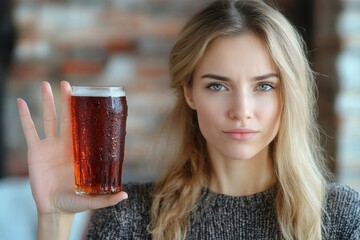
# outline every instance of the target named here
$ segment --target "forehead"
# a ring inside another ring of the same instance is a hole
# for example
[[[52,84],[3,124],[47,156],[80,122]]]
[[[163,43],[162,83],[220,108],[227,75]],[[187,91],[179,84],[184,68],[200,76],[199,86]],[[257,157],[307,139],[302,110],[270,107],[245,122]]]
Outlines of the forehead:
[[[235,36],[218,38],[211,43],[205,52],[199,64],[195,70],[195,72],[206,72],[211,71],[218,72],[223,74],[241,76],[247,77],[270,72],[276,72],[276,66],[263,39],[253,33],[245,33]]]

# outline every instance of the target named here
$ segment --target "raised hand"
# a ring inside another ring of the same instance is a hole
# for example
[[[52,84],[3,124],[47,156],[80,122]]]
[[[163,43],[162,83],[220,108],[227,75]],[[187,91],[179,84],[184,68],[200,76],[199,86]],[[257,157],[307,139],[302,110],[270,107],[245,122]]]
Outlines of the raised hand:
[[[70,83],[63,81],[61,84],[61,106],[60,129],[59,134],[57,134],[57,120],[53,94],[49,82],[43,82],[41,87],[43,98],[43,116],[45,137],[41,139],[38,134],[32,119],[26,102],[22,99],[18,99],[18,108],[22,126],[28,147],[28,160],[29,174],[32,192],[37,206],[39,217],[39,222],[43,216],[51,216],[67,215],[78,212],[113,205],[127,198],[127,194],[124,191],[117,194],[95,197],[80,196],[75,193],[74,188],[73,162],[70,105],[71,93]]]

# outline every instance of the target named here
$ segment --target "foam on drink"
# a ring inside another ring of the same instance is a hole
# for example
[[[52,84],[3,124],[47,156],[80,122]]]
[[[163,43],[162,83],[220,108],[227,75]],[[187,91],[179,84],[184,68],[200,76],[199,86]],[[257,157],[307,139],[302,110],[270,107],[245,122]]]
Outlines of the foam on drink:
[[[97,87],[77,86],[73,86],[71,95],[74,96],[84,96],[103,97],[125,97],[125,92],[123,87]]]

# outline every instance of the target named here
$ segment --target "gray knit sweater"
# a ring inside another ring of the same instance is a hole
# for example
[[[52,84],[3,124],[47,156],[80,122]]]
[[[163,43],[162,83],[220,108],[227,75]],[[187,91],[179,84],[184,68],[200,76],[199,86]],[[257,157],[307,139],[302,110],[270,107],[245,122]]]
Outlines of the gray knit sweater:
[[[274,206],[274,200],[276,193],[276,187],[251,196],[239,197],[229,196],[215,193],[209,190],[204,190],[201,198],[195,210],[191,213],[187,238],[193,240],[208,240],[257,239],[281,239]],[[152,238],[147,231],[147,227],[150,221],[150,217],[149,213],[151,205],[151,198],[150,193],[152,188],[151,184],[124,185],[124,190],[128,193],[129,198],[115,206],[101,209],[96,211],[92,218],[89,226],[88,239],[100,240],[103,239],[139,239],[143,240]],[[327,234],[325,239],[336,240],[356,240],[360,239],[360,194],[354,190],[347,186],[336,184],[330,184],[327,190],[325,208],[329,216],[324,218]]]

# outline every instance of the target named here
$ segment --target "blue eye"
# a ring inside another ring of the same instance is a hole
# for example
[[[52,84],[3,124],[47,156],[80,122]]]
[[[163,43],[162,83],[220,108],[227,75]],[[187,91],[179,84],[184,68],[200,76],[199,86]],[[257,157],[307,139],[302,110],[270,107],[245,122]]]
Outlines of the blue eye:
[[[213,91],[221,91],[225,90],[225,87],[223,85],[219,84],[214,83],[216,84],[211,84],[206,88],[208,88]]]
[[[269,91],[275,88],[274,87],[272,84],[266,83],[264,83],[257,86],[257,88],[258,90],[266,92],[267,91]]]

